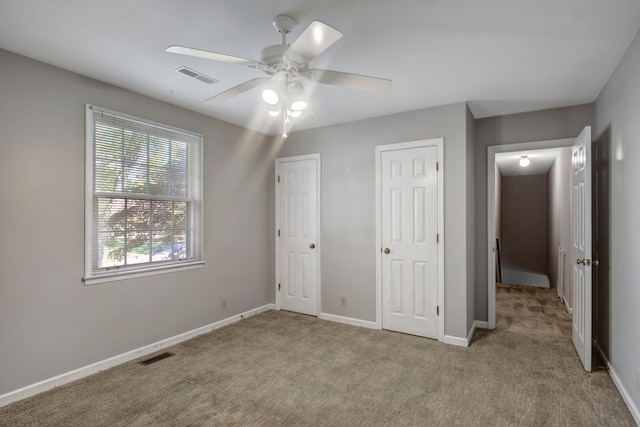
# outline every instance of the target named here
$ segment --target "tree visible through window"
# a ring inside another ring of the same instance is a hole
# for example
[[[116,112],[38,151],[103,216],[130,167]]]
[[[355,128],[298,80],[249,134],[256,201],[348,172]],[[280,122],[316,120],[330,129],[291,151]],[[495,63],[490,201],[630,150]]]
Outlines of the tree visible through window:
[[[89,216],[88,241],[88,276],[94,276],[119,270],[135,270],[190,261],[201,261],[200,225],[201,221],[201,156],[202,136],[106,111],[89,106],[88,164],[91,207],[87,211]]]

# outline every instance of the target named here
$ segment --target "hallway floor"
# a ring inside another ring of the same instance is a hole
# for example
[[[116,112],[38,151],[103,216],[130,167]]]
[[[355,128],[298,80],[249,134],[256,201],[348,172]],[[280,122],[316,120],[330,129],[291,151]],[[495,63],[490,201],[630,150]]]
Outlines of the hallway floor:
[[[571,340],[572,326],[572,319],[566,310],[566,306],[560,302],[555,288],[544,288],[531,286],[509,285],[497,283],[496,288],[496,328],[498,329],[516,332],[528,332],[538,334],[561,336]]]

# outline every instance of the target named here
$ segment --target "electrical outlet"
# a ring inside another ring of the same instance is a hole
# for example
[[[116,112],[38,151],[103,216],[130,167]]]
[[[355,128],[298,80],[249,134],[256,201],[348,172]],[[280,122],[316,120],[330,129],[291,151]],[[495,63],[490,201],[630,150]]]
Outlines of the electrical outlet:
[[[222,298],[221,301],[221,307],[222,309],[226,309],[227,307],[227,298]]]
[[[347,305],[347,297],[345,296],[341,296],[340,300],[340,304],[342,307],[346,307]]]

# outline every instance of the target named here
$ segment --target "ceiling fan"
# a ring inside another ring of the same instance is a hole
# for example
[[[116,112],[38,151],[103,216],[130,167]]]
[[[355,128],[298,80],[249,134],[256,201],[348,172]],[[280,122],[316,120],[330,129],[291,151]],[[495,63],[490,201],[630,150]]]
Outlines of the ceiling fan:
[[[270,77],[260,77],[241,83],[206,100],[207,103],[220,103],[262,85],[267,85],[261,96],[267,104],[277,107],[269,112],[273,117],[280,114],[278,108],[286,110],[285,119],[298,117],[307,105],[303,88],[299,78],[305,78],[312,82],[346,87],[376,92],[385,92],[391,87],[391,80],[362,75],[323,69],[309,69],[309,63],[340,39],[343,35],[339,30],[319,21],[313,21],[291,45],[286,44],[286,36],[297,24],[291,16],[281,15],[273,18],[273,26],[282,36],[282,43],[264,48],[261,53],[261,60],[257,61],[215,52],[174,45],[168,47],[165,51],[169,52],[247,66],[261,70]]]

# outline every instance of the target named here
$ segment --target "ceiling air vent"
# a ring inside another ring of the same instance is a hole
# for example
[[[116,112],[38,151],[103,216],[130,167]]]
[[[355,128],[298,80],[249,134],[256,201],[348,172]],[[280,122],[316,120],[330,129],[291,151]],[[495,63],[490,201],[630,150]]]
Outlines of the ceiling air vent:
[[[204,83],[209,84],[214,84],[218,82],[218,80],[214,79],[194,70],[189,68],[185,66],[183,66],[174,70],[187,76],[198,80]]]

